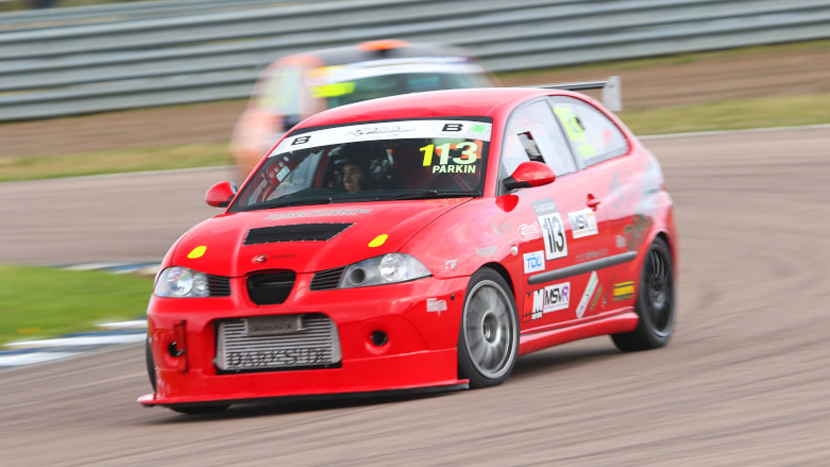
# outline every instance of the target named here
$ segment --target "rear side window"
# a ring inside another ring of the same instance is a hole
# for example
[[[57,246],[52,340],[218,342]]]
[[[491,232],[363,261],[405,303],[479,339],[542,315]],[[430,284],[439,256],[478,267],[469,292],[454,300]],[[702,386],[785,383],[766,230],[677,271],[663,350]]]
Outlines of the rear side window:
[[[577,168],[566,140],[549,106],[543,99],[523,106],[513,112],[508,122],[502,154],[502,169],[504,177],[509,176],[522,162],[531,161],[542,162],[550,166],[558,177],[574,172]]]
[[[581,161],[583,165],[587,166],[625,154],[629,152],[629,146],[625,137],[618,127],[600,111],[586,102],[572,98],[559,96],[550,99],[552,109],[563,129],[574,152]]]

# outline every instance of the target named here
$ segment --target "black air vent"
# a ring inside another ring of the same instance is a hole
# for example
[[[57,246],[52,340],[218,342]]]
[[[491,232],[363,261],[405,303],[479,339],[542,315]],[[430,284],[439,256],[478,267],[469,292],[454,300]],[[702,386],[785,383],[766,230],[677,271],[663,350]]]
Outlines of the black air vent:
[[[258,305],[271,305],[283,303],[288,297],[293,287],[295,280],[295,273],[291,271],[282,271],[278,272],[261,273],[250,276],[247,281],[247,288],[250,299]]]
[[[335,289],[339,282],[345,267],[331,269],[315,273],[311,282],[310,290],[314,291]]]
[[[210,297],[223,297],[230,296],[230,281],[228,277],[219,276],[213,275],[208,275],[208,288]]]
[[[347,223],[321,223],[319,224],[304,224],[277,226],[253,229],[249,230],[244,241],[244,245],[251,245],[286,242],[311,241],[327,241],[354,224]]]

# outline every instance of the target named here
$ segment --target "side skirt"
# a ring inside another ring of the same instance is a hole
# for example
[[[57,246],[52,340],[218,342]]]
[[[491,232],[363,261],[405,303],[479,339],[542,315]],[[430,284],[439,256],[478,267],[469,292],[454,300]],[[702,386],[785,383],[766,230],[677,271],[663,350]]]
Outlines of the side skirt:
[[[632,310],[586,322],[548,330],[538,331],[520,336],[519,351],[519,356],[527,354],[553,346],[581,339],[603,335],[630,332],[636,328],[640,317]]]

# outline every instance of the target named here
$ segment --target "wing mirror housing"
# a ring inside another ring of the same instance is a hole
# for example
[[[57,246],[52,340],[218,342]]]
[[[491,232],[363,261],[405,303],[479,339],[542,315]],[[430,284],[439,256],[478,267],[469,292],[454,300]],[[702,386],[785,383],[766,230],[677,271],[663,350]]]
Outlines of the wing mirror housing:
[[[227,207],[236,194],[238,190],[237,186],[233,183],[228,181],[223,181],[215,184],[208,189],[205,196],[205,200],[208,205],[214,207]]]
[[[542,162],[529,161],[519,165],[510,176],[502,180],[503,186],[509,190],[541,186],[549,184],[555,180],[556,176],[552,168]]]

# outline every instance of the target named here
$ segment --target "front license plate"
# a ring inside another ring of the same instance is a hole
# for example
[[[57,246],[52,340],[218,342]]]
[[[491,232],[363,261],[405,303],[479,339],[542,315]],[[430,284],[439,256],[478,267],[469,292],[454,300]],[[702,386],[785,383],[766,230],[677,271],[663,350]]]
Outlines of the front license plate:
[[[302,319],[302,315],[287,315],[285,316],[269,316],[250,318],[244,319],[245,325],[245,334],[249,336],[260,336],[275,335],[293,333],[303,330]]]

